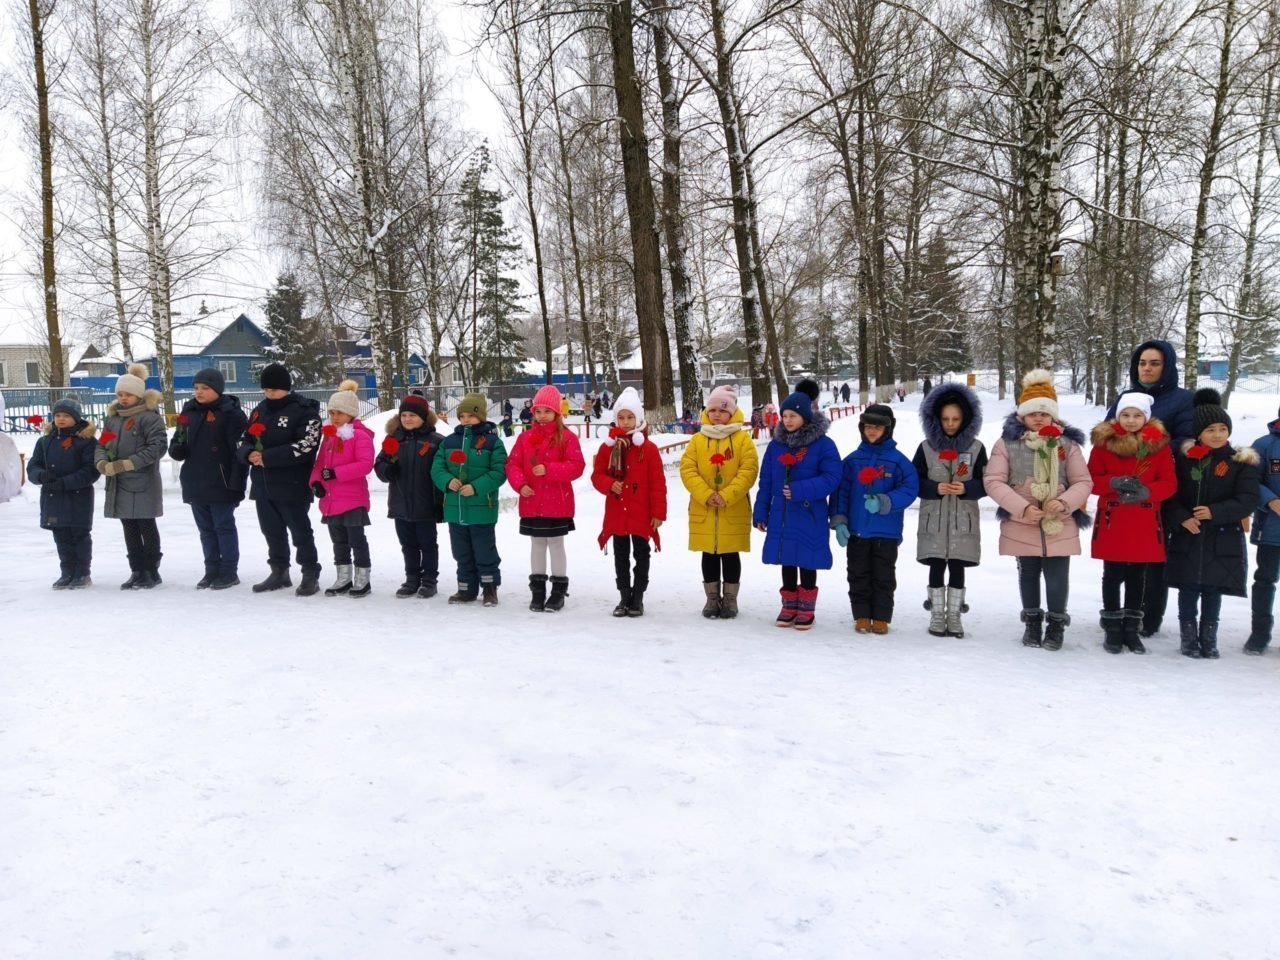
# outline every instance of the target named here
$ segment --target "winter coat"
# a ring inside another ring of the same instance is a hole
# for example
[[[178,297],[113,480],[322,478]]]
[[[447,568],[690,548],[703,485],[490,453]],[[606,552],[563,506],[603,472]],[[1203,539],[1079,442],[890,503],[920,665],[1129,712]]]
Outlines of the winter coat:
[[[374,464],[374,471],[378,479],[388,484],[388,516],[394,519],[418,522],[440,522],[443,518],[443,493],[436,487],[431,475],[435,459],[444,439],[442,435],[424,426],[414,431],[407,431],[400,424],[398,417],[392,417],[386,423],[386,434],[399,442],[399,449],[394,457],[385,451],[379,453]]]
[[[1280,500],[1280,419],[1270,423],[1268,433],[1253,442],[1252,447],[1259,455],[1260,484],[1259,488],[1260,500],[1252,525],[1250,538],[1252,543],[1280,547],[1280,518],[1271,508],[1272,503]]]
[[[107,477],[104,504],[104,517],[120,519],[154,519],[163,515],[163,495],[160,466],[167,449],[167,433],[163,417],[158,411],[163,396],[156,390],[148,390],[138,404],[125,408],[117,400],[109,405],[102,435],[113,432],[116,438],[95,448],[95,464],[104,464],[109,461],[129,461],[134,469]]]
[[[702,414],[700,431],[691,438],[681,459],[680,472],[682,482],[689,493],[689,549],[696,552],[715,553],[749,552],[752,510],[749,492],[759,473],[759,459],[755,446],[743,425],[742,410],[734,411],[729,424],[719,427],[711,424],[704,409]],[[725,501],[725,507],[707,506],[707,499],[718,492]],[[713,464],[712,457],[720,457],[722,462]]]
[[[842,523],[847,525],[852,536],[864,539],[890,539],[899,542],[903,539],[904,510],[918,497],[919,483],[915,468],[898,449],[893,437],[886,437],[875,444],[865,440],[841,463],[840,484],[831,504],[830,521],[832,528]],[[872,514],[867,510],[865,497],[869,494],[885,494],[889,499],[892,509]],[[874,478],[864,481],[863,477],[874,473]]]
[[[828,498],[835,493],[841,481],[841,466],[839,452],[834,442],[826,435],[830,423],[823,414],[815,412],[812,421],[789,433],[781,424],[775,430],[760,467],[760,481],[752,521],[766,526],[762,558],[765,563],[816,569],[830,569],[833,561],[830,543]],[[790,486],[791,498],[784,497],[783,486]],[[795,457],[795,462],[789,465],[781,457]]]
[[[40,525],[45,529],[92,528],[94,508],[94,485],[101,476],[95,466],[96,426],[82,418],[69,428],[55,428],[51,420],[45,424],[44,434],[37,442],[27,466],[27,478],[34,484],[40,485]]]
[[[499,510],[499,492],[506,479],[505,469],[507,457],[506,449],[493,423],[487,421],[476,425],[457,425],[452,434],[445,437],[433,461],[431,473],[436,487],[444,492],[444,521],[462,525],[479,525],[496,524]],[[447,489],[450,482],[455,477],[474,488],[474,495],[467,497]],[[455,463],[451,457],[460,450],[465,459],[463,463]]]
[[[577,436],[571,431],[560,427],[560,439],[556,439],[557,425],[554,421],[549,423],[534,423],[520,434],[506,460],[505,471],[508,480],[517,493],[519,517],[570,518],[576,513],[572,483],[585,472],[585,462]],[[533,494],[527,497],[518,494],[525,484],[532,488]],[[538,477],[532,472],[537,465],[545,465],[546,473]]]
[[[237,453],[238,460],[249,466],[250,499],[268,499],[283,502],[311,502],[312,494],[309,483],[309,476],[317,454],[321,437],[321,424],[318,401],[293,393],[278,400],[263,399],[253,410]],[[262,466],[249,465],[248,456],[261,446]],[[259,422],[266,428],[260,437],[254,437],[251,432]]]
[[[320,483],[325,492],[320,499],[320,511],[323,517],[337,516],[358,509],[368,510],[371,505],[368,478],[373,469],[375,456],[372,431],[357,418],[336,430],[346,432],[345,427],[351,427],[351,436],[345,437],[340,433],[322,437],[320,447],[308,479],[309,484]],[[326,469],[332,470],[335,475],[332,479],[323,479],[322,471]]]
[[[603,526],[598,541],[602,548],[611,536],[640,536],[660,542],[659,534],[651,525],[652,519],[665,520],[667,516],[667,490],[661,451],[641,432],[639,441],[629,441],[621,456],[621,468],[615,473],[610,471],[610,459],[615,447],[606,441],[600,445],[593,463],[592,482],[596,489],[606,497]],[[613,493],[612,486],[616,480],[622,483],[621,493]]]
[[[1177,447],[1184,440],[1194,438],[1196,434],[1192,413],[1193,409],[1193,392],[1180,386],[1177,365],[1177,353],[1171,344],[1163,340],[1149,340],[1139,345],[1132,354],[1130,365],[1130,385],[1121,392],[1142,392],[1151,396],[1153,403],[1151,417],[1160,420],[1171,438],[1172,446]],[[1164,358],[1164,365],[1160,380],[1152,386],[1143,386],[1138,377],[1138,364],[1141,353],[1152,348],[1160,350]],[[1119,395],[1106,412],[1107,419],[1114,419],[1117,413],[1115,407],[1119,400]]]
[[[967,566],[979,564],[981,556],[980,512],[978,502],[985,494],[983,479],[987,463],[987,452],[978,437],[983,422],[980,401],[975,392],[963,384],[945,383],[932,390],[921,403],[919,414],[925,437],[913,457],[919,488],[920,507],[917,531],[917,560],[923,564],[935,559],[956,560]],[[963,412],[962,424],[954,437],[947,437],[940,424],[941,407],[952,403],[958,405]],[[965,484],[965,493],[943,495],[938,492],[939,484],[951,481]],[[949,462],[938,458],[943,450],[955,451],[956,459]]]
[[[1084,508],[1094,488],[1082,450],[1086,438],[1078,428],[1057,424],[1064,432],[1055,445],[1059,462],[1059,478],[1056,497],[1067,505],[1068,511],[1058,532],[1050,534],[1045,532],[1040,522],[1023,518],[1027,507],[1040,505],[1031,492],[1034,462],[1041,439],[1022,424],[1012,412],[1005,420],[1002,436],[994,446],[984,477],[984,489],[998,504],[997,515],[1001,522],[999,554],[1010,556],[1073,556],[1081,553],[1079,531],[1091,525]]]
[[[1091,557],[1106,561],[1152,563],[1165,561],[1165,541],[1162,504],[1176,492],[1177,482],[1172,451],[1167,432],[1159,421],[1152,419],[1144,429],[1153,428],[1160,434],[1158,441],[1141,441],[1138,435],[1117,432],[1116,420],[1108,420],[1097,425],[1091,434],[1092,448],[1087,461],[1098,500],[1092,534]],[[1137,475],[1150,492],[1141,503],[1123,503],[1111,486],[1112,478]],[[1139,460],[1140,445],[1145,447],[1144,456]]]
[[[223,394],[210,405],[201,405],[193,399],[184,404],[177,427],[169,443],[169,456],[182,463],[180,479],[184,503],[215,504],[238,503],[243,500],[247,483],[248,467],[235,454],[247,423],[247,418],[237,397]]]
[[[1185,456],[1193,444],[1186,440],[1176,459],[1177,493],[1164,504],[1167,539],[1166,583],[1174,587],[1192,586],[1219,590],[1225,595],[1245,597],[1247,565],[1245,536],[1241,522],[1255,510],[1259,501],[1259,455],[1251,446],[1236,450],[1230,444],[1209,452],[1200,462]],[[1211,519],[1201,522],[1199,534],[1192,534],[1182,526],[1198,504],[1211,507]],[[1201,474],[1198,482],[1191,471],[1198,469]]]

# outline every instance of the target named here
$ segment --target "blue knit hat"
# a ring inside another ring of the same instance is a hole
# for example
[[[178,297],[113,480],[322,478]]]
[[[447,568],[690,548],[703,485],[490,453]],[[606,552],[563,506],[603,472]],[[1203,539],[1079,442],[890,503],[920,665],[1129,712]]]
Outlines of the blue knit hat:
[[[52,414],[65,413],[74,417],[78,423],[82,418],[82,410],[80,405],[76,398],[70,396],[66,396],[57,400],[52,406]]]
[[[813,400],[808,393],[798,391],[789,395],[780,406],[780,414],[790,410],[800,415],[808,423],[813,423]]]

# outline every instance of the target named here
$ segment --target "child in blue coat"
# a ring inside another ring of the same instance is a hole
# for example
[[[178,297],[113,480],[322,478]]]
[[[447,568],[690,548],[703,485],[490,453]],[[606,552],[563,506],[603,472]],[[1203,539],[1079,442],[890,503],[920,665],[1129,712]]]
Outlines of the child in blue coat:
[[[1280,411],[1276,420],[1270,422],[1267,434],[1253,441],[1252,446],[1260,458],[1259,504],[1253,520],[1250,539],[1257,548],[1251,595],[1252,614],[1250,635],[1243,649],[1249,655],[1263,655],[1271,640],[1274,620],[1273,607],[1277,582],[1280,578]]]
[[[45,426],[45,433],[37,442],[27,469],[29,481],[40,486],[41,527],[52,531],[60,562],[60,577],[52,585],[54,589],[80,589],[91,585],[90,572],[92,553],[91,532],[94,508],[94,485],[100,475],[94,465],[96,427],[83,418],[79,404],[74,398],[66,397],[54,403],[50,420]]]
[[[839,545],[846,547],[849,592],[856,633],[887,634],[892,617],[896,582],[896,561],[903,534],[904,510],[918,497],[919,481],[913,464],[898,450],[892,434],[896,421],[891,407],[875,403],[865,409],[858,420],[862,444],[843,461],[841,483],[832,504],[831,520]]]
[[[754,526],[767,534],[761,556],[765,563],[782,565],[782,608],[775,622],[777,626],[806,630],[814,624],[817,594],[816,571],[833,566],[827,525],[828,499],[840,482],[840,458],[835,443],[826,435],[830,421],[812,405],[817,396],[817,385],[803,380],[781,406],[781,416],[760,468],[759,488],[753,515]],[[811,392],[800,391],[811,384]]]

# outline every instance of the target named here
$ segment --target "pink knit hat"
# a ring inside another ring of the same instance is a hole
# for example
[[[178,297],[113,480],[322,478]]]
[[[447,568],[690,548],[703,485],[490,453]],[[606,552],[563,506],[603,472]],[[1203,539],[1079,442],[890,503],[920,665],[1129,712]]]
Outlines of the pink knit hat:
[[[545,407],[554,410],[557,414],[561,414],[562,404],[562,398],[560,392],[552,385],[545,385],[537,391],[532,403],[532,408]]]
[[[723,384],[713,389],[709,395],[706,404],[706,410],[721,410],[732,413],[738,409],[738,403],[735,386],[728,384]]]

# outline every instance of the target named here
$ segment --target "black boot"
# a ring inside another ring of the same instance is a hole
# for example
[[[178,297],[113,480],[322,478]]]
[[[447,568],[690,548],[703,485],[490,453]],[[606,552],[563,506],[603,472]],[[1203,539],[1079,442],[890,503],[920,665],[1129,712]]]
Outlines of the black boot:
[[[432,581],[423,581],[419,587],[417,593],[418,598],[424,599],[428,599],[435,596],[438,592],[436,583]]]
[[[1254,580],[1251,599],[1251,632],[1243,648],[1246,655],[1262,655],[1270,643],[1274,622],[1272,607],[1274,601],[1275,585],[1267,583],[1260,583]]]
[[[1143,620],[1143,614],[1141,610],[1133,609],[1126,609],[1122,611],[1124,616],[1122,637],[1124,645],[1130,652],[1137,654],[1146,654],[1147,650],[1140,637]]]
[[[1217,643],[1218,621],[1201,621],[1199,629],[1199,645],[1201,658],[1208,659],[1219,659],[1219,654]]]
[[[406,598],[416,596],[421,584],[420,578],[417,574],[407,573],[405,582],[398,588],[395,594],[396,598]]]
[[[314,596],[320,591],[319,580],[321,570],[320,565],[303,569],[301,582],[295,591],[295,595],[302,597]]]
[[[1044,612],[1039,609],[1024,609],[1021,613],[1021,619],[1024,624],[1024,631],[1021,641],[1022,645],[1028,647],[1041,647],[1043,642],[1043,634]]]
[[[565,599],[568,594],[569,581],[567,577],[553,575],[549,578],[551,585],[551,590],[546,602],[545,610],[549,612],[558,612],[563,608]]]
[[[1104,650],[1110,654],[1121,654],[1125,648],[1124,638],[1125,626],[1124,612],[1120,611],[1105,611],[1101,612],[1101,620],[1104,633]]]
[[[214,590],[223,590],[240,584],[237,573],[233,573],[221,574],[217,575],[211,583],[210,588]]]
[[[58,579],[52,583],[53,590],[63,590],[68,588],[74,578],[73,574],[64,570]]]
[[[159,585],[161,581],[157,571],[151,568],[146,568],[139,572],[136,589],[151,589]]]
[[[619,602],[612,611],[612,616],[619,618],[627,617],[631,601],[631,595],[632,591],[629,581],[618,580],[616,583],[619,593],[620,598]]]
[[[1200,658],[1200,649],[1197,620],[1192,620],[1180,620],[1180,653],[1184,656],[1191,658]]]
[[[1042,644],[1043,649],[1053,651],[1061,650],[1064,640],[1065,627],[1069,624],[1069,616],[1065,614],[1057,614],[1051,613],[1047,615],[1047,624]]]
[[[546,574],[531,574],[529,580],[531,594],[530,611],[544,612],[547,598],[547,582],[548,578]]]
[[[204,576],[196,583],[196,589],[207,589],[211,587],[218,574],[216,570],[212,569],[206,569]]]
[[[292,586],[288,565],[272,564],[270,568],[271,572],[266,579],[252,586],[252,592],[259,593],[272,591]]]
[[[644,610],[643,601],[644,595],[647,589],[647,582],[637,580],[631,591],[631,595],[628,610],[628,616],[633,618],[643,616]]]
[[[143,577],[143,573],[141,567],[136,565],[131,561],[130,565],[132,572],[131,577],[120,585],[120,590],[131,590],[140,588]]]

